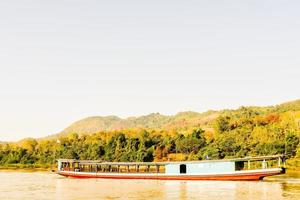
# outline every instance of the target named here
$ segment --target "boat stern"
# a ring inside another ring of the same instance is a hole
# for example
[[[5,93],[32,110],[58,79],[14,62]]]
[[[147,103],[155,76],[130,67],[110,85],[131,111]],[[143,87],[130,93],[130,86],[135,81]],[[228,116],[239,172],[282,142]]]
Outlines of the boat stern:
[[[281,168],[281,173],[279,174],[285,174],[286,172],[286,168],[284,167]]]

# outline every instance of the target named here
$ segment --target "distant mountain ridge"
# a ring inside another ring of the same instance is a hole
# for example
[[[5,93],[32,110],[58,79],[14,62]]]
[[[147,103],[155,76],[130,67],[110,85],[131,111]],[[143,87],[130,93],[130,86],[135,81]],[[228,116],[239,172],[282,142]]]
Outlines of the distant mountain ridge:
[[[137,128],[150,129],[172,129],[188,127],[200,126],[204,126],[210,122],[214,119],[219,115],[217,111],[209,111],[204,113],[200,113],[188,111],[189,112],[181,112],[177,114],[172,116],[162,115],[158,113],[152,113],[148,115],[137,117],[131,117],[124,119],[120,118],[116,116],[108,116],[104,117],[100,116],[87,117],[72,124],[61,132],[60,135],[66,135],[70,133],[86,134],[90,134],[99,132],[104,131],[109,131],[129,129]]]
[[[88,117],[81,120],[75,122],[58,134],[56,135],[67,135],[71,133],[84,134],[91,134],[104,131],[112,131],[138,128],[145,129],[162,129],[166,130],[175,129],[182,129],[194,127],[211,128],[214,122],[219,116],[228,112],[233,112],[240,113],[244,107],[239,107],[241,108],[233,110],[229,109],[219,111],[215,111],[211,110],[203,113],[194,112],[190,111],[177,113],[176,115],[164,115],[157,113],[152,113],[148,115],[137,117],[131,117],[124,119],[120,118],[116,116],[98,116]],[[261,115],[269,113],[277,113],[281,112],[290,111],[300,110],[300,100],[294,100],[296,101],[287,102],[279,105],[273,106],[258,107],[254,106],[247,107],[255,110],[261,114]]]

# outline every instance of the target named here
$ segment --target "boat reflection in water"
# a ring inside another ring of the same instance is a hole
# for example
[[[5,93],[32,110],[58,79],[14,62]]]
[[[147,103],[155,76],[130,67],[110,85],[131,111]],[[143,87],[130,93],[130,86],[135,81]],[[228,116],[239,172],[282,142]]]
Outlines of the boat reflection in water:
[[[79,178],[95,178],[118,179],[137,179],[172,180],[262,180],[264,177],[276,175],[285,173],[285,160],[284,155],[274,155],[272,156],[251,157],[234,159],[215,160],[193,161],[171,162],[109,162],[84,160],[62,159],[58,159],[58,174],[68,177]]]

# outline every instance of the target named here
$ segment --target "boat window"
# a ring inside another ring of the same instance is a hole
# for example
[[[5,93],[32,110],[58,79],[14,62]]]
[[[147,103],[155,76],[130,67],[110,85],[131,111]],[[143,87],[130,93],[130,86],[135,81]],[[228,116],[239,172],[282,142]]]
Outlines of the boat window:
[[[180,174],[185,174],[186,172],[186,165],[185,164],[181,164],[180,167]]]
[[[235,162],[235,170],[238,171],[239,171],[244,169],[244,162],[240,161],[241,162]]]

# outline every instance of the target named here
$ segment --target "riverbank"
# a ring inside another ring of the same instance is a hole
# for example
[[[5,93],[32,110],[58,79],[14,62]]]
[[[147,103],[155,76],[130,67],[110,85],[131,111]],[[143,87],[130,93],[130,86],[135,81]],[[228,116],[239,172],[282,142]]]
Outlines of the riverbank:
[[[295,171],[300,171],[300,158],[292,158],[294,159],[290,159],[286,160],[286,167],[288,170]]]
[[[6,165],[4,166],[0,165],[0,171],[50,171],[55,170],[58,168],[55,166],[49,166],[37,165],[19,164],[9,164],[11,165]],[[300,160],[296,160],[298,161],[292,161],[287,163],[286,166],[287,172],[300,172]]]
[[[9,164],[7,165],[0,165],[0,171],[47,171],[56,170],[57,167],[53,165],[49,165],[31,164]],[[299,158],[295,159],[295,158],[293,159],[288,159],[286,162],[286,166],[288,174],[289,173],[299,172],[300,170],[300,160]]]
[[[38,171],[51,171],[51,169],[56,169],[56,165],[55,167],[50,165],[46,165],[30,164],[10,164],[6,165],[0,165],[0,171],[27,171],[31,172]]]

